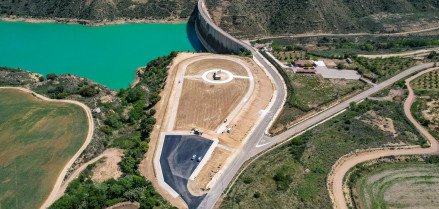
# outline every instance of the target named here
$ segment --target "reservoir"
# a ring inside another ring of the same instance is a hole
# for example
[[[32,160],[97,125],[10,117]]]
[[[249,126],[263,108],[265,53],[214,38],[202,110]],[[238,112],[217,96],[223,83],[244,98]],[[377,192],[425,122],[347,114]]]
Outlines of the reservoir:
[[[42,23],[0,22],[0,66],[12,67],[43,74],[51,73],[62,74],[69,73],[90,79],[113,89],[126,88],[134,79],[135,69],[141,66],[145,66],[149,61],[160,56],[168,55],[172,51],[204,51],[196,35],[192,24],[130,24],[95,27],[90,27],[79,25],[70,25],[51,23]]]

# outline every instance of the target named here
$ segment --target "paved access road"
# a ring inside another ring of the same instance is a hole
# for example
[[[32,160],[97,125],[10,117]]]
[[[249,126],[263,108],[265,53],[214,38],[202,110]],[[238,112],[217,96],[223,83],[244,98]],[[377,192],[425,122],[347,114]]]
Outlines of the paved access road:
[[[264,132],[271,123],[275,116],[282,107],[284,103],[284,99],[286,95],[286,91],[282,77],[278,73],[259,52],[254,49],[248,44],[235,38],[214,24],[204,5],[205,0],[198,0],[198,9],[200,14],[208,23],[211,26],[231,40],[240,44],[252,52],[254,57],[266,70],[272,78],[277,89],[275,99],[267,114],[262,118],[257,126],[253,130],[247,139],[241,151],[227,168],[220,178],[203,200],[198,208],[212,208],[222,193],[238,171],[245,161],[271,147],[271,146],[286,140],[292,136],[300,132],[348,107],[350,102],[357,102],[362,100],[374,93],[379,91],[399,80],[409,75],[422,69],[432,67],[433,63],[424,64],[413,67],[370,89],[361,93],[360,94],[325,111],[305,121],[281,134],[271,138],[265,136]],[[265,144],[257,146],[260,141],[264,141]]]
[[[233,161],[233,162],[222,175],[221,178],[208,194],[198,208],[212,208],[222,193],[244,162],[274,145],[290,138],[290,137],[303,131],[315,124],[347,108],[351,102],[358,102],[379,91],[389,86],[395,82],[413,73],[426,68],[432,67],[434,63],[428,63],[426,64],[422,64],[411,68],[381,83],[376,86],[361,93],[327,110],[322,113],[311,118],[288,130],[277,136],[270,138],[264,135],[264,131],[269,123],[270,117],[268,116],[264,117],[263,121],[258,125],[247,141],[242,150]],[[256,147],[258,143],[263,137],[266,142],[264,145]],[[270,110],[270,112],[275,112],[275,110]]]
[[[164,144],[160,159],[164,181],[178,193],[190,208],[197,208],[204,196],[193,196],[188,190],[187,186],[188,180],[192,173],[200,163],[197,159],[199,156],[204,157],[208,149],[212,145],[213,141],[194,135],[165,135]],[[191,159],[194,154],[197,156],[194,160]]]

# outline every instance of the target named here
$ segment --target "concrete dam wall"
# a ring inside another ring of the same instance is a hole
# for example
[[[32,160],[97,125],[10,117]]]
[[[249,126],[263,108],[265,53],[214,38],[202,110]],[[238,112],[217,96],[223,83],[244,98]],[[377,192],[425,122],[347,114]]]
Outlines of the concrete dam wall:
[[[205,5],[205,0],[199,0],[197,8],[198,12],[195,22],[195,29],[198,37],[200,41],[203,45],[209,52],[222,54],[231,53],[237,54],[242,51],[250,50],[247,45],[240,40],[235,38],[214,24],[208,13],[207,8]]]

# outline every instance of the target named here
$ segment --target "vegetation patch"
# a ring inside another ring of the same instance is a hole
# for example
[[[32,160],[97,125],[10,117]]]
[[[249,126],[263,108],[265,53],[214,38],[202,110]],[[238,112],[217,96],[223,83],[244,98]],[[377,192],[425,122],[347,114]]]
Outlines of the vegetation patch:
[[[0,201],[0,205],[4,208],[33,208],[42,204],[51,191],[53,186],[61,171],[70,159],[79,149],[83,144],[86,138],[88,130],[88,120],[85,111],[77,105],[65,103],[42,101],[29,94],[17,89],[0,89]]]
[[[79,77],[69,74],[58,75],[50,74],[45,78],[41,75],[17,69],[5,68],[0,68],[0,85],[23,86],[43,95],[54,98],[65,98],[80,101],[89,106],[92,110],[95,123],[95,128],[92,141],[75,163],[72,170],[101,153],[106,149],[112,147],[124,149],[124,155],[120,164],[123,175],[117,180],[109,180],[102,183],[93,182],[89,175],[72,182],[71,189],[50,207],[55,208],[76,208],[80,205],[85,208],[103,208],[111,205],[129,200],[139,202],[141,208],[163,207],[167,208],[172,207],[156,193],[151,185],[139,172],[138,166],[148,149],[149,136],[156,121],[154,117],[155,111],[153,107],[160,99],[159,93],[163,89],[167,75],[168,66],[177,54],[173,51],[170,55],[158,58],[149,62],[146,67],[136,73],[140,81],[134,87],[115,91],[107,88],[88,79]],[[112,187],[117,187],[117,192],[110,191]],[[135,181],[126,185],[125,181]],[[43,199],[46,197],[38,197]]]
[[[359,64],[358,72],[365,77],[370,79],[374,82],[383,81],[395,75],[400,72],[413,66],[416,64],[416,60],[409,58],[394,57],[388,58],[374,58],[358,57],[354,57],[355,62]]]
[[[243,172],[222,202],[221,208],[259,208],[264,207],[287,208],[331,208],[331,203],[326,186],[326,177],[332,166],[341,156],[357,149],[363,149],[399,143],[412,144],[423,143],[420,135],[413,126],[406,118],[401,104],[393,102],[382,102],[367,100],[357,105],[352,104],[350,109],[338,116],[310,130],[287,143],[263,155],[254,162]],[[396,130],[397,136],[388,131],[384,131],[380,129],[363,122],[364,117],[372,117],[364,114],[371,110],[382,117],[392,119]],[[254,180],[250,183],[244,183],[245,178],[250,177]]]
[[[426,127],[436,139],[439,135],[439,111],[438,113],[439,105],[439,90],[436,86],[438,82],[437,76],[438,70],[425,74],[412,81],[411,83],[417,96],[416,100],[412,106],[411,109],[412,114],[417,121],[422,125]]]

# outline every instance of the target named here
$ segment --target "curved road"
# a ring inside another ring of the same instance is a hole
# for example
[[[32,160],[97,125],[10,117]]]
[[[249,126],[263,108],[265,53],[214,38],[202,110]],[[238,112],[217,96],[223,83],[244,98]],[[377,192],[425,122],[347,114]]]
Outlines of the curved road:
[[[16,89],[24,91],[32,94],[41,99],[46,101],[57,102],[61,102],[74,104],[79,106],[85,110],[88,120],[88,124],[89,124],[87,137],[84,143],[81,147],[70,160],[65,166],[59,175],[51,192],[43,204],[39,209],[44,209],[49,207],[53,202],[55,202],[58,196],[57,196],[61,188],[61,185],[66,174],[68,170],[74,162],[86,148],[90,142],[92,138],[94,129],[94,124],[92,115],[90,109],[86,105],[82,103],[77,101],[67,100],[63,100],[51,99],[36,93],[28,89],[20,87],[0,87],[0,89]]]
[[[358,102],[379,91],[399,80],[413,73],[426,68],[432,67],[433,63],[422,64],[411,68],[357,95],[321,113],[311,117],[305,120],[299,124],[277,136],[273,137],[267,137],[264,133],[281,109],[284,103],[286,95],[286,89],[282,78],[275,68],[257,51],[248,44],[232,36],[220,28],[213,22],[208,13],[205,6],[205,0],[198,0],[198,9],[200,14],[209,25],[226,37],[242,46],[246,49],[251,51],[255,59],[262,65],[272,78],[275,83],[277,90],[275,94],[274,100],[268,112],[259,122],[245,141],[241,152],[237,155],[233,161],[226,169],[220,178],[210,190],[198,208],[213,208],[217,200],[241,167],[247,160],[260,153],[279,143],[289,139],[296,134],[301,132],[347,108],[351,102]]]
[[[360,163],[382,157],[394,155],[406,155],[429,154],[438,153],[439,151],[438,143],[434,137],[422,126],[414,119],[411,113],[410,109],[412,105],[416,98],[410,84],[412,80],[420,76],[433,70],[439,69],[439,68],[431,68],[433,69],[426,70],[418,74],[407,79],[406,82],[409,92],[409,94],[404,104],[404,111],[408,118],[423,135],[430,141],[431,147],[426,149],[419,148],[413,149],[391,150],[386,150],[367,152],[358,154],[358,155],[344,161],[336,166],[328,177],[328,185],[332,185],[332,188],[328,187],[330,195],[334,205],[334,208],[340,208],[347,209],[346,201],[344,196],[343,189],[343,179],[345,175],[349,170],[351,168]]]

